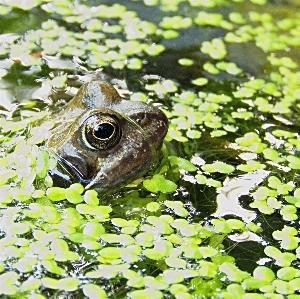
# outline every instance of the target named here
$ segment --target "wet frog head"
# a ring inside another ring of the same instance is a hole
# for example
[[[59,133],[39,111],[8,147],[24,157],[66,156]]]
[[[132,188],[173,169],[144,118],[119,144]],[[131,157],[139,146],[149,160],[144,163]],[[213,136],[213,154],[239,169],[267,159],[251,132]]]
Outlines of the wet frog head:
[[[154,106],[140,102],[133,102],[122,99],[117,91],[108,83],[101,81],[93,81],[82,86],[75,97],[71,100],[63,110],[54,116],[55,126],[52,130],[52,134],[45,146],[53,152],[59,161],[57,168],[51,172],[57,185],[65,186],[70,183],[79,182],[83,184],[86,189],[95,189],[103,193],[115,191],[116,187],[124,185],[146,173],[151,167],[159,162],[162,143],[168,128],[168,121],[164,113]]]

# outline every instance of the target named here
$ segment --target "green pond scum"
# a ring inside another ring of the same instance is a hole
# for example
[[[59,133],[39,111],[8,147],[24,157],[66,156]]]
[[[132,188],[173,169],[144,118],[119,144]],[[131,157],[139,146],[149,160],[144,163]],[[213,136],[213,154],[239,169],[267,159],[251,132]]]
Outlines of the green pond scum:
[[[122,1],[64,0],[0,0],[0,278],[0,297],[18,299],[72,298],[189,299],[212,298],[237,299],[300,299],[300,245],[299,226],[300,186],[299,180],[300,158],[299,116],[300,110],[300,4],[298,0],[275,1],[269,0],[126,0]],[[164,147],[164,157],[159,168],[111,195],[103,198],[94,190],[86,190],[77,182],[66,188],[55,186],[48,172],[59,163],[44,147],[54,125],[49,116],[72,98],[82,83],[96,78],[111,81],[128,100],[148,102],[160,106],[170,121]]]

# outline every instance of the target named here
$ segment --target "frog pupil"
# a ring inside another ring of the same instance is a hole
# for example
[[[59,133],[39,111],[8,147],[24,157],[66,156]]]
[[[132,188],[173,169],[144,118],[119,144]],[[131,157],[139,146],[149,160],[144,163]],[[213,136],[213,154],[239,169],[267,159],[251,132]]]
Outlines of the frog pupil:
[[[98,125],[94,129],[94,136],[100,139],[105,139],[109,138],[113,135],[114,131],[114,127],[111,124],[107,123],[102,123]]]

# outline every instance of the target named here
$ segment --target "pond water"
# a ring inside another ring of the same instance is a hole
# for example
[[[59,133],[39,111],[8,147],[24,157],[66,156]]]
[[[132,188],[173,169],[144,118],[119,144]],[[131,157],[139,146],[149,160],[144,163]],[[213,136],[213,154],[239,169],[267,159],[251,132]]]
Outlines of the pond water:
[[[299,121],[300,79],[300,4],[295,0],[278,1],[256,0],[204,0],[42,1],[0,1],[0,146],[0,295],[4,298],[243,298],[300,298],[299,241],[299,221],[300,193],[299,182],[300,156]],[[83,83],[98,79],[111,82],[127,100],[143,101],[159,106],[169,118],[169,130],[165,139],[163,160],[158,168],[110,196],[103,196],[76,183],[63,189],[55,186],[48,172],[58,163],[43,147],[54,124],[50,115],[65,106]]]

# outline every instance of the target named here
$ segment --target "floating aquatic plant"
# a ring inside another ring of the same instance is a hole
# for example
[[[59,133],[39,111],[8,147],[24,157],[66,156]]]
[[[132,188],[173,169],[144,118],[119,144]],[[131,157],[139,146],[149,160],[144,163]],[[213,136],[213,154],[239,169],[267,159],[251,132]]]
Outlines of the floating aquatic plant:
[[[1,60],[0,76],[2,84],[1,105],[4,117],[0,119],[1,164],[0,177],[0,231],[0,294],[6,298],[42,299],[71,293],[78,297],[97,298],[123,297],[134,298],[162,298],[168,296],[176,298],[299,298],[299,275],[296,261],[300,254],[298,227],[300,196],[297,172],[300,166],[299,150],[300,146],[297,125],[300,95],[298,59],[293,53],[299,49],[299,16],[290,10],[290,17],[278,18],[269,8],[271,4],[263,0],[225,2],[221,0],[157,1],[146,0],[136,3],[156,10],[155,18],[143,19],[137,9],[128,9],[125,4],[91,5],[87,2],[40,1],[1,1],[0,12],[2,19],[17,25],[8,18],[16,13],[20,18],[24,9],[31,14],[42,13],[49,18],[33,29],[23,21],[17,34],[2,35],[0,48]],[[79,183],[63,189],[54,185],[47,171],[54,168],[57,162],[42,147],[53,125],[52,121],[41,123],[49,114],[31,105],[27,95],[16,97],[9,88],[15,72],[18,80],[14,87],[26,85],[32,75],[45,85],[60,92],[77,76],[100,68],[134,82],[129,98],[134,101],[161,103],[170,121],[166,158],[159,169],[135,184],[136,189],[113,196],[107,200],[100,200],[96,191],[86,190]],[[239,242],[258,241],[265,249],[253,271],[240,264],[231,251]],[[160,70],[174,67],[174,72],[165,79],[157,76],[147,78],[149,64]],[[196,44],[191,47],[181,40],[192,32],[197,32]],[[275,214],[282,227],[273,228],[271,218]],[[176,52],[174,66],[164,60]],[[251,6],[251,10],[241,10],[238,2]],[[13,97],[23,104],[17,108],[11,102]],[[241,195],[248,197],[249,206],[244,207]],[[190,47],[185,52],[176,47],[177,41],[182,46]],[[212,207],[217,202],[217,208],[208,215],[206,210]],[[243,53],[242,59],[234,59],[234,53]],[[266,234],[266,225],[272,230],[272,234]],[[62,60],[52,60],[53,56],[61,56]],[[138,90],[134,85],[138,82],[142,87]],[[181,154],[173,150],[173,142]],[[251,49],[258,53],[257,57],[251,54]],[[211,36],[202,32],[215,32]],[[4,33],[8,30],[3,22]]]

